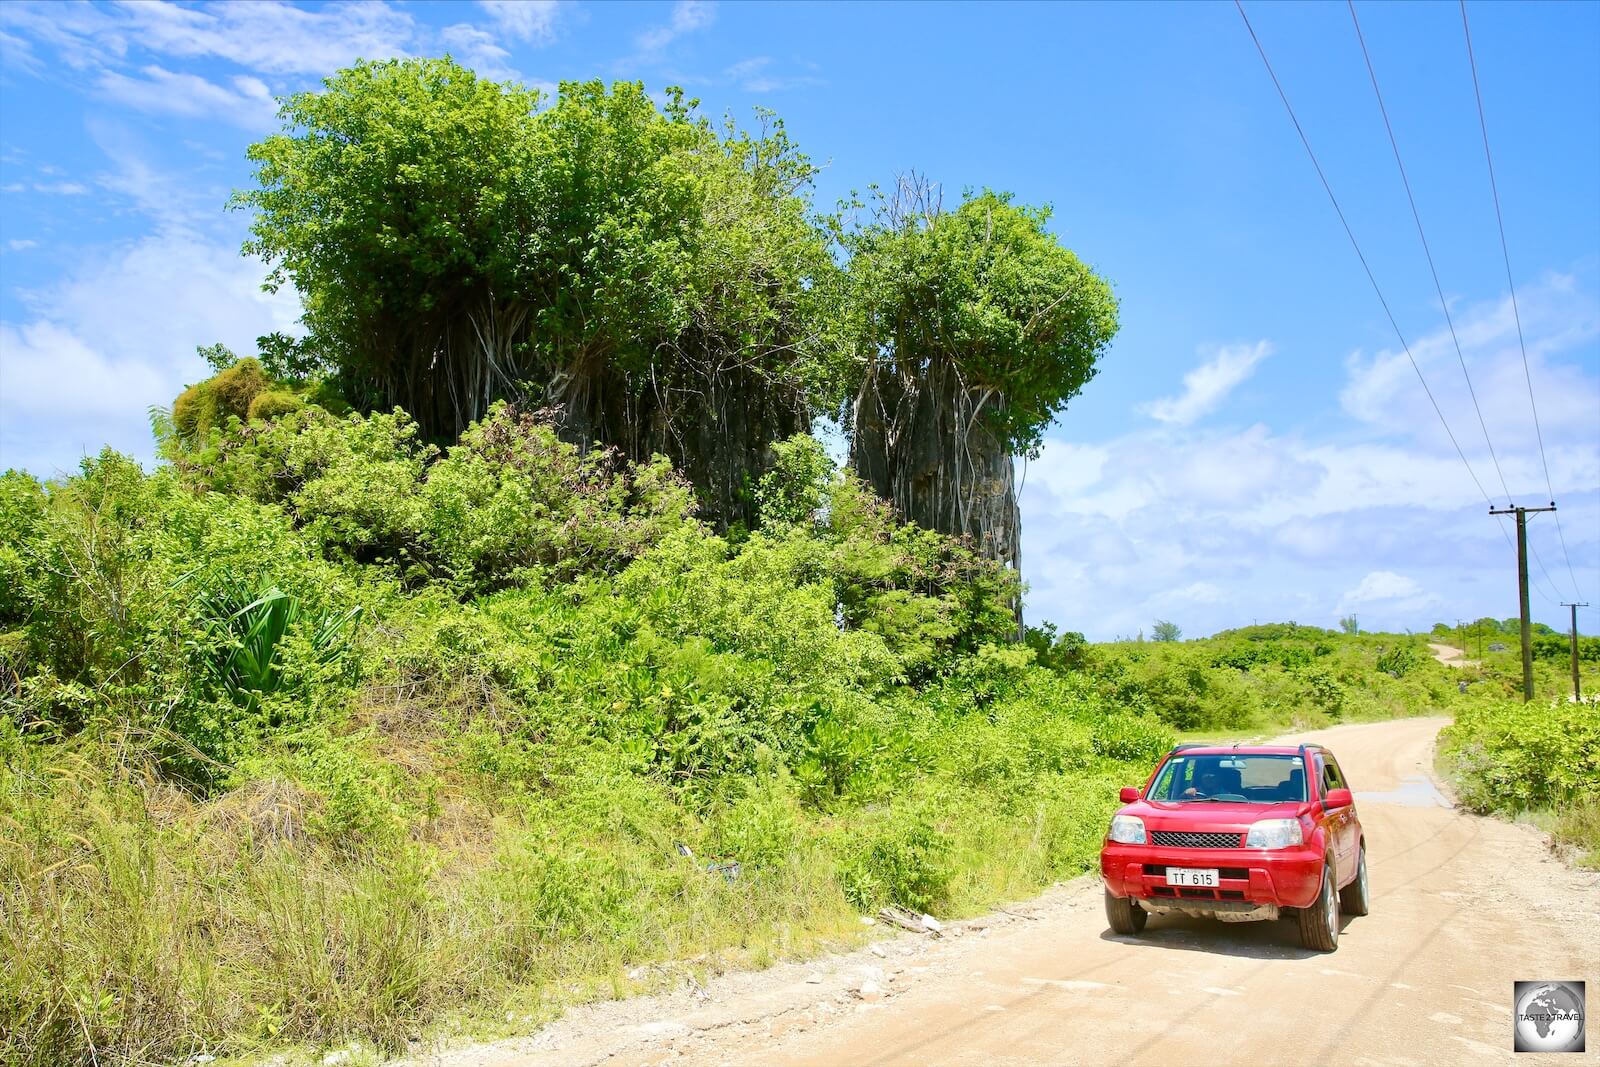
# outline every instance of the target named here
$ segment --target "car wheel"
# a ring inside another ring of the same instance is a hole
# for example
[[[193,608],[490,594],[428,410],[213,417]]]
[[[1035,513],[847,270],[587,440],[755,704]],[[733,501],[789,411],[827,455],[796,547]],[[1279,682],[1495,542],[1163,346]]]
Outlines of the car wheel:
[[[1369,889],[1364,843],[1360,849],[1357,874],[1354,880],[1341,891],[1340,901],[1341,911],[1354,916],[1366,916],[1369,911]]]
[[[1106,915],[1109,925],[1115,934],[1130,935],[1139,933],[1145,925],[1149,915],[1130,898],[1116,896],[1108,888],[1104,891]]]
[[[1297,915],[1301,943],[1308,949],[1324,952],[1336,951],[1339,932],[1339,895],[1335,889],[1333,865],[1325,862],[1320,893],[1311,906],[1300,910]]]

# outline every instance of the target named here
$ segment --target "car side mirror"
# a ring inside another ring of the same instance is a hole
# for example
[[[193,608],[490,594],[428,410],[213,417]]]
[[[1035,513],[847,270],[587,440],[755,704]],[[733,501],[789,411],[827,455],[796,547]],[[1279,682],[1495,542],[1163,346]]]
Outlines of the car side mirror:
[[[1138,788],[1125,786],[1120,789],[1119,796],[1120,802],[1125,803],[1137,802],[1140,798],[1140,792]]]
[[[1352,806],[1354,802],[1352,792],[1345,788],[1337,788],[1329,791],[1323,802],[1324,809],[1339,808]]]

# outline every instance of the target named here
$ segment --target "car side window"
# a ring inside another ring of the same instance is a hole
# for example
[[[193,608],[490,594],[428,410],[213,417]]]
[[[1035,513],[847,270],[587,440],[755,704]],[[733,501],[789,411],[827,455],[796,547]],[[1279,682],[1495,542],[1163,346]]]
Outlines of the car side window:
[[[1316,761],[1318,768],[1319,796],[1325,799],[1334,786],[1332,782],[1332,774],[1328,763],[1324,758],[1319,756]]]
[[[1343,777],[1337,762],[1330,757],[1326,757],[1326,766],[1330,788],[1348,788],[1348,784]]]

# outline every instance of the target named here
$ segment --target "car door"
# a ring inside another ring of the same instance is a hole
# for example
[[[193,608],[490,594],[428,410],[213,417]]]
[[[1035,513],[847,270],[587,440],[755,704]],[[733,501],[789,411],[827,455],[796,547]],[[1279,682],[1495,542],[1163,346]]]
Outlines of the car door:
[[[1341,878],[1353,876],[1358,857],[1359,843],[1359,822],[1352,798],[1352,804],[1341,810],[1341,824],[1342,855],[1340,862],[1340,872]],[[1330,774],[1330,779],[1334,788],[1351,789],[1335,758],[1330,753],[1326,758]]]
[[[1351,869],[1350,846],[1350,807],[1325,809],[1322,816],[1325,830],[1333,842],[1338,881],[1346,880]],[[1324,803],[1333,789],[1344,787],[1341,775],[1331,757],[1319,753],[1316,760],[1319,800]]]

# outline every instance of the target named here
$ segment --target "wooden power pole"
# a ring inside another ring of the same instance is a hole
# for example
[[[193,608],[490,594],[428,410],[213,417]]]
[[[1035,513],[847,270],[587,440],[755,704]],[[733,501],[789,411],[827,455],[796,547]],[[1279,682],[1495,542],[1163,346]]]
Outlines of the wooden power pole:
[[[1499,510],[1491,508],[1489,514],[1493,516],[1512,514],[1516,515],[1521,649],[1522,658],[1524,701],[1529,703],[1534,696],[1529,595],[1529,581],[1526,525],[1528,513],[1553,512],[1557,510],[1553,501],[1548,507],[1533,508],[1517,506]]]
[[[1579,664],[1578,635],[1576,619],[1576,612],[1579,607],[1589,606],[1587,602],[1563,602],[1562,606],[1568,606],[1571,614],[1570,638],[1571,646],[1571,665],[1574,700],[1581,701],[1581,694]]]

